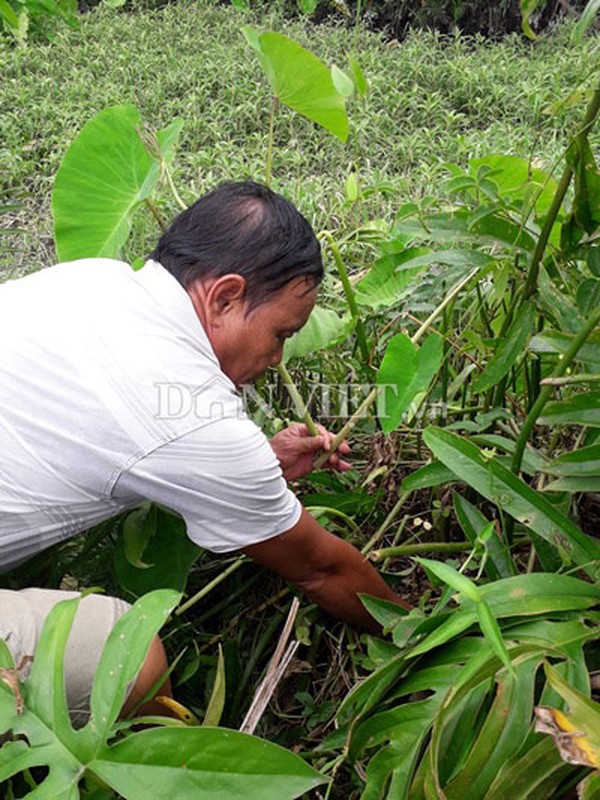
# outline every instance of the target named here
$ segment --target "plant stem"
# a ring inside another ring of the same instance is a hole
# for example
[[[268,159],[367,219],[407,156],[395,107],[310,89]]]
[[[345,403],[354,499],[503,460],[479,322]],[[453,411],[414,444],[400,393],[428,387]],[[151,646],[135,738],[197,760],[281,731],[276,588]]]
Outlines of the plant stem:
[[[385,519],[383,523],[362,549],[361,553],[366,556],[373,548],[383,535],[389,528],[394,521],[412,492],[407,491],[402,493],[394,506]]]
[[[527,302],[536,290],[540,266],[548,241],[553,226],[561,207],[572,178],[573,172],[571,165],[567,164],[561,177],[551,205],[545,220],[534,250],[523,293],[523,302]],[[600,108],[600,87],[594,90],[585,114],[581,129],[574,137],[574,141],[581,143],[585,140],[590,129],[594,122]]]
[[[275,115],[278,103],[277,98],[273,95],[271,106],[269,121],[269,126],[267,152],[265,170],[265,183],[267,187],[270,187],[271,183],[274,135],[274,127]]]
[[[358,343],[360,349],[364,364],[368,366],[370,362],[370,353],[362,320],[356,301],[355,294],[339,249],[333,237],[329,232],[325,232],[336,266],[341,282],[351,316],[355,323]]]
[[[276,368],[294,404],[297,414],[303,421],[312,436],[319,435],[315,424],[306,406],[302,397],[297,389],[289,372],[282,362]]]
[[[576,375],[553,378],[555,377],[546,378],[540,381],[540,386],[559,386],[586,383],[593,383],[600,382],[600,374],[590,373],[581,373]]]
[[[174,612],[175,616],[179,616],[208,594],[217,586],[244,563],[249,560],[243,555],[235,561],[201,589],[191,598],[177,608]]]
[[[443,553],[468,552],[473,549],[473,545],[469,542],[460,543],[450,542],[443,542],[437,543],[422,543],[403,545],[378,549],[373,551],[370,555],[370,560],[377,562],[392,556],[395,557],[417,555],[425,553]]]
[[[544,384],[524,423],[516,443],[511,466],[513,473],[518,474],[521,466],[524,450],[532,430],[548,399],[553,390],[553,385]],[[600,322],[600,309],[596,309],[572,341],[565,353],[559,360],[550,378],[560,378],[568,368],[579,350],[591,332]]]

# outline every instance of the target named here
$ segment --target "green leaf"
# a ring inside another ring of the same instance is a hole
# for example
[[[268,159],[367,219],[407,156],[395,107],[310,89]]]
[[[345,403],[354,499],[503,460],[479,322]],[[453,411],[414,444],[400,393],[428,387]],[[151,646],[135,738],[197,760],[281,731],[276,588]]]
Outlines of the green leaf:
[[[543,471],[556,475],[563,476],[574,476],[578,477],[587,476],[600,476],[600,445],[591,445],[562,455],[558,457],[544,467]]]
[[[578,424],[600,427],[600,392],[586,392],[574,395],[567,399],[562,401],[548,403],[544,408],[543,414],[538,418],[538,423],[550,425],[563,424]]]
[[[454,266],[468,268],[476,267],[483,268],[493,263],[495,258],[475,249],[463,250],[455,250],[435,251],[406,260],[397,267],[398,270],[412,269],[419,267],[428,266],[432,264],[442,264],[448,266]]]
[[[88,121],[65,155],[56,177],[52,194],[56,247],[60,260],[65,261],[88,257],[119,258],[130,231],[132,213],[150,195],[160,176],[160,162],[148,152],[140,137],[141,119],[136,109],[131,104],[107,109]],[[183,124],[175,120],[169,127],[157,134],[158,147],[164,159],[169,160]]]
[[[477,610],[480,628],[482,632],[496,654],[510,673],[514,672],[511,660],[505,645],[499,626],[488,605],[485,601],[481,600],[477,603]]]
[[[358,281],[354,288],[357,303],[374,309],[391,306],[399,302],[413,289],[416,276],[425,268],[421,266],[400,270],[396,268],[417,257],[425,255],[431,252],[429,248],[418,247],[420,248],[409,248],[390,254],[384,255],[375,262],[365,277]]]
[[[225,663],[221,644],[219,644],[217,666],[214,683],[210,699],[203,722],[203,726],[209,727],[218,725],[221,719],[226,699],[226,686]]]
[[[588,234],[592,234],[600,224],[600,175],[587,137],[576,137],[571,142],[566,155],[567,161],[573,170],[575,188],[572,206],[572,215],[577,225]]]
[[[542,333],[535,335],[531,340],[529,348],[532,352],[543,353],[551,353],[564,354],[569,347],[574,337],[569,334],[551,330],[547,330]],[[597,371],[600,370],[600,332],[593,331],[590,335],[587,340],[578,351],[575,356],[575,360],[588,364]]]
[[[424,433],[425,442],[437,458],[448,466],[460,478],[474,488],[487,499],[497,504],[500,508],[554,546],[558,552],[583,567],[592,577],[596,577],[600,555],[600,545],[581,531],[572,521],[565,517],[542,496],[494,459],[487,460],[474,444],[450,432],[430,426]]]
[[[257,54],[277,99],[288,107],[328,130],[344,143],[347,139],[349,130],[348,119],[345,108],[344,98],[336,89],[330,71],[315,55],[284,35],[270,32],[257,36],[252,29],[245,27],[241,30]]]
[[[343,72],[340,68],[333,64],[331,67],[331,75],[334,86],[336,90],[342,97],[347,98],[353,94],[354,90],[354,84],[351,78]]]
[[[91,770],[120,794],[129,800],[140,798],[159,798],[192,797],[196,800],[211,800],[242,797],[246,800],[284,800],[296,798],[325,782],[325,778],[296,755],[274,744],[231,730],[197,727],[177,728],[159,728],[140,732],[111,747],[104,747],[90,766]]]
[[[377,401],[378,417],[384,433],[391,433],[402,421],[402,417],[418,394],[427,390],[440,365],[442,357],[442,338],[436,334],[431,334],[419,348],[404,334],[398,334],[389,341],[381,366],[377,375],[377,384],[385,389],[380,393]]]
[[[172,610],[180,600],[181,594],[169,589],[161,589],[152,592],[139,599],[116,623],[110,633],[102,653],[94,679],[90,703],[91,713],[90,721],[84,730],[89,737],[95,740],[94,752],[98,752],[98,746],[107,736],[122,707],[127,687],[137,676],[146,657],[152,638],[157,634]]]
[[[425,465],[409,475],[402,480],[401,487],[402,492],[409,491],[413,491],[424,488],[434,487],[445,483],[449,483],[457,480],[453,472],[447,467],[439,461],[435,461]]]
[[[114,554],[114,561],[116,576],[121,586],[136,597],[157,588],[171,588],[177,591],[184,591],[190,569],[202,551],[187,535],[185,522],[181,517],[161,507],[155,507],[156,521],[151,537],[146,541],[143,552],[147,565],[142,570],[133,565],[126,555],[124,536],[118,539]]]
[[[529,24],[529,20],[530,16],[542,0],[521,0],[520,4],[522,20],[522,29],[524,34],[529,38],[536,39],[537,37]]]
[[[533,319],[534,313],[531,304],[526,304],[518,313],[508,330],[506,338],[502,340],[493,357],[487,364],[482,373],[475,378],[471,390],[476,393],[484,392],[499,383],[516,363],[520,356],[524,354],[524,350],[533,333]]]
[[[341,318],[335,311],[317,306],[313,310],[307,322],[301,330],[285,341],[283,359],[284,363],[293,358],[300,358],[310,353],[319,351],[346,338],[352,328],[353,323],[349,314]]]
[[[156,534],[157,516],[156,506],[146,500],[141,506],[128,514],[123,523],[123,541],[125,557],[131,566],[141,569],[146,569],[155,565],[144,563],[141,559],[145,549],[152,536]]]
[[[573,41],[579,45],[582,41],[584,35],[594,23],[597,15],[600,10],[600,0],[589,0],[584,9],[573,31]]]
[[[474,546],[482,531],[488,526],[489,522],[479,509],[455,491],[453,498],[455,512],[460,525],[466,536]],[[491,579],[504,578],[515,574],[516,569],[507,546],[500,538],[498,532],[494,529],[486,544],[486,549],[489,554],[490,565],[486,564],[486,569]]]
[[[533,204],[539,216],[545,216],[550,208],[558,185],[556,180],[548,173],[533,166],[529,160],[518,156],[498,154],[492,154],[480,158],[469,160],[469,173],[475,177],[483,166],[490,168],[491,179],[497,186],[500,194],[513,203],[517,201]]]
[[[298,6],[303,13],[307,14],[311,14],[315,11],[318,4],[318,0],[297,0]]]
[[[11,28],[18,31],[19,25],[19,20],[17,15],[9,3],[5,0],[0,0],[0,16],[7,24]]]
[[[419,557],[414,557],[414,560],[436,576],[439,580],[448,584],[451,588],[477,603],[481,601],[480,595],[478,589],[472,581],[447,564],[445,563]]]
[[[352,77],[357,94],[360,98],[364,98],[368,92],[368,83],[361,67],[358,61],[354,56],[350,55],[349,58],[349,64]]]

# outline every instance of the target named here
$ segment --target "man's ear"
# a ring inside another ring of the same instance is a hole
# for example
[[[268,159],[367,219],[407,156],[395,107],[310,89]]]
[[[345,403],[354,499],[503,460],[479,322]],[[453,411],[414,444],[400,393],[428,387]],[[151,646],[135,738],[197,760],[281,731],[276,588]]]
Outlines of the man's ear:
[[[238,274],[228,274],[215,280],[208,292],[207,298],[209,303],[209,307],[213,314],[222,315],[228,313],[236,304],[245,302],[246,288],[246,282],[245,278]]]
[[[245,303],[246,287],[246,280],[240,274],[229,274],[217,278],[202,280],[196,279],[186,288],[191,298],[196,311],[207,332],[213,328],[220,326],[221,318],[234,308],[239,303]]]

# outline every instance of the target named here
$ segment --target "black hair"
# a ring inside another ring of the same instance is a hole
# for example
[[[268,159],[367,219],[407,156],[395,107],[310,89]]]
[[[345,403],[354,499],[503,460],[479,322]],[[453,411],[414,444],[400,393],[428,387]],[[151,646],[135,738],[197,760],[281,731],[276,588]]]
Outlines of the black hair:
[[[150,258],[161,263],[186,289],[194,279],[220,276],[232,273],[242,275],[246,280],[246,297],[250,308],[260,305],[294,278],[304,275],[314,277],[314,283],[318,284],[324,276],[320,245],[309,223],[290,202],[264,185],[251,181],[223,183],[199,199],[191,206],[176,217],[160,239]]]

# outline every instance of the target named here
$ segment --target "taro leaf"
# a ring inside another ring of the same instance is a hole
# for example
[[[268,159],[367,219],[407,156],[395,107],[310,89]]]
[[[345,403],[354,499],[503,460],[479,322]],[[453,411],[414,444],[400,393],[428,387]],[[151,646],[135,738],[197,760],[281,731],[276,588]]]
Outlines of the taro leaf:
[[[399,426],[402,421],[402,417],[418,394],[426,392],[441,363],[442,355],[442,338],[436,334],[430,335],[419,348],[404,334],[398,334],[389,341],[377,378],[377,384],[385,389],[378,396],[377,404],[379,421],[385,433],[389,433]]]
[[[202,550],[187,537],[185,522],[181,517],[161,507],[157,507],[155,532],[146,545],[144,551],[145,560],[152,565],[141,570],[130,563],[126,557],[123,537],[119,538],[114,556],[115,571],[120,585],[135,596],[140,596],[151,590],[159,588],[171,588],[181,592],[185,587],[189,571]]]
[[[474,267],[479,268],[483,268],[494,262],[494,258],[480,251],[473,249],[466,250],[456,250],[434,251],[424,255],[416,256],[400,264],[397,268],[398,270],[413,269],[417,267],[428,266],[432,264],[442,264],[448,266],[464,267],[465,269]]]
[[[558,693],[568,706],[568,713],[555,709],[536,707],[536,731],[551,734],[563,759],[569,763],[600,768],[600,706],[568,683],[555,668],[546,663],[544,667],[549,684]]]
[[[499,383],[516,363],[519,357],[524,354],[524,350],[533,332],[533,309],[530,303],[523,307],[513,321],[507,333],[506,338],[502,340],[494,355],[485,367],[482,373],[474,379],[472,391],[476,393],[484,392]]]
[[[417,247],[403,249],[399,252],[386,254],[377,259],[365,277],[355,285],[355,295],[358,304],[367,306],[374,309],[391,306],[397,303],[410,292],[414,285],[414,277],[424,270],[423,265],[408,269],[396,269],[414,258],[432,253],[429,248]]]
[[[217,666],[213,687],[210,699],[203,722],[203,726],[210,727],[218,726],[224,709],[226,696],[226,684],[225,663],[221,644],[219,644]]]
[[[449,483],[458,480],[451,470],[439,461],[435,461],[425,465],[409,475],[402,480],[401,487],[402,492],[411,491],[438,486],[445,483]]]
[[[515,574],[516,569],[507,546],[500,538],[495,528],[486,543],[486,549],[490,556],[486,564],[486,570],[489,576],[493,580],[510,576]],[[472,504],[461,495],[455,492],[453,497],[455,513],[463,531],[474,546],[479,535],[488,525],[488,521],[478,508]]]
[[[243,27],[242,32],[258,57],[277,99],[288,107],[328,130],[343,142],[347,140],[349,129],[344,97],[336,90],[330,71],[315,55],[284,35],[270,32],[259,35],[253,28]]]
[[[543,471],[556,475],[563,476],[572,476],[576,477],[587,476],[600,476],[600,445],[591,445],[559,456],[544,467]]]
[[[554,546],[561,555],[581,566],[593,577],[597,575],[600,556],[600,546],[591,538],[587,536],[569,519],[561,514],[551,503],[495,459],[487,459],[474,444],[452,433],[439,428],[429,427],[424,433],[425,442],[437,458],[448,466],[462,480],[467,483],[487,499],[497,504],[500,508]]]
[[[600,224],[600,176],[590,144],[586,137],[576,137],[572,141],[567,151],[566,158],[573,171],[575,188],[572,206],[572,215],[577,225],[588,234],[593,233]]]
[[[482,166],[488,166],[493,172],[491,178],[498,187],[500,194],[507,197],[511,200],[533,201],[538,215],[545,216],[551,206],[557,187],[557,181],[549,174],[538,168],[532,167],[531,162],[526,159],[512,155],[499,155],[493,154],[469,161],[469,172],[475,176]]]
[[[594,427],[600,427],[600,392],[587,392],[574,395],[566,400],[548,403],[544,408],[543,414],[537,419],[540,424],[554,425],[559,424],[575,424],[588,425]]]
[[[302,329],[285,342],[283,359],[286,363],[289,359],[303,357],[309,353],[316,352],[338,342],[347,336],[352,328],[353,322],[349,315],[340,317],[335,311],[316,306],[313,310],[307,322]]]
[[[327,780],[298,756],[276,745],[233,730],[197,727],[180,728],[158,728],[137,733],[111,747],[104,747],[90,765],[92,771],[127,799],[193,797],[197,800],[208,800],[242,798],[249,800],[285,800],[299,797]]]
[[[121,250],[130,232],[132,212],[150,195],[160,176],[160,161],[148,152],[140,137],[142,122],[136,109],[131,104],[106,109],[88,121],[65,155],[56,177],[52,194],[56,248],[60,260],[65,261],[88,257],[120,258]],[[170,159],[183,123],[177,120],[156,135],[159,150],[165,161]]]

